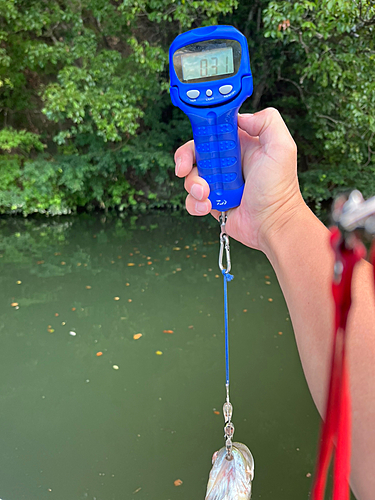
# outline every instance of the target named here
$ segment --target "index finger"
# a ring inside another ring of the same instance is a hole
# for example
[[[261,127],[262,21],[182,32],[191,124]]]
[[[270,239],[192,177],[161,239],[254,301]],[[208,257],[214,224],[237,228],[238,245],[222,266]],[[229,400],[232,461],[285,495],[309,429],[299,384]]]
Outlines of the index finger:
[[[195,153],[194,142],[195,141],[191,140],[176,150],[174,158],[175,158],[175,172],[176,176],[181,177],[185,177],[189,174],[192,169],[195,162]]]

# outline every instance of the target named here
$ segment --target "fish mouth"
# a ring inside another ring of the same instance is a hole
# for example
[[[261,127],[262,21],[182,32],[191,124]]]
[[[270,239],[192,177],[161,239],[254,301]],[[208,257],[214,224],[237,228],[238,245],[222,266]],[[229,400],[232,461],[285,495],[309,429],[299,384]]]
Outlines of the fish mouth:
[[[250,500],[251,496],[251,483],[254,477],[254,461],[251,452],[246,446],[241,443],[233,443],[232,451],[232,455],[230,459],[227,458],[226,448],[224,447],[214,454],[213,466],[210,472],[205,500]]]

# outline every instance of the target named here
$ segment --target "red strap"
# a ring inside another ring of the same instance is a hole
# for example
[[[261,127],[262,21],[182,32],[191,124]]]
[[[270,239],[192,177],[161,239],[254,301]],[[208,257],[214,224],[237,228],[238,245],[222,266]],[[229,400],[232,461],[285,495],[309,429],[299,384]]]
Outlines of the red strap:
[[[331,231],[331,245],[336,255],[336,262],[341,262],[343,267],[341,277],[338,283],[332,282],[332,292],[335,304],[335,320],[331,369],[325,416],[321,431],[321,437],[316,472],[312,492],[312,500],[323,500],[328,469],[333,453],[335,457],[333,476],[333,500],[349,500],[350,446],[351,419],[349,381],[346,359],[346,329],[347,319],[351,303],[351,285],[354,266],[365,254],[364,246],[357,241],[354,248],[347,248],[341,237],[341,232],[334,227]]]

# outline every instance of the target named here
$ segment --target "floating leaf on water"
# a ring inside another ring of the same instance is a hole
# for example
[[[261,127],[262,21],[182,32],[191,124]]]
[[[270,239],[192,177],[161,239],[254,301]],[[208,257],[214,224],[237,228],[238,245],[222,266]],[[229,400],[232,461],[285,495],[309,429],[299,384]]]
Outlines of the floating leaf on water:
[[[112,264],[114,264],[116,262],[112,260],[111,263]]]
[[[248,310],[247,309],[243,309],[243,311],[245,314]]]
[[[12,308],[13,307],[17,307],[19,304],[16,302],[12,302],[14,303],[11,303]]]
[[[126,286],[130,286],[130,283],[126,283]]]
[[[269,285],[272,283],[270,281],[266,281],[265,284]]]
[[[155,273],[155,276],[159,276],[159,273]]]
[[[66,325],[66,322],[63,322],[61,323],[63,327],[64,326]]]
[[[207,274],[203,274],[203,277],[207,277],[208,275]]]
[[[128,302],[131,303],[132,301],[132,299],[128,299]]]
[[[157,355],[162,355],[163,354],[162,351],[158,350],[156,352]]]
[[[280,331],[280,332],[277,333],[280,335],[282,335],[284,333]]]
[[[212,411],[215,413],[213,414],[220,415],[220,412],[217,410]]]
[[[273,299],[272,298],[268,298],[269,303],[270,302],[273,302]]]
[[[202,256],[202,258],[206,258],[207,257],[204,253]]]
[[[179,247],[173,247],[173,250],[175,251],[179,251],[182,249]]]
[[[165,260],[168,261],[170,260],[170,257],[166,257]]]
[[[176,268],[177,273],[178,272],[182,270],[181,268]]]
[[[147,256],[147,260],[151,260],[151,257],[149,256]]]
[[[140,487],[138,488],[134,491],[133,490],[133,494],[135,494],[139,492],[142,488]]]
[[[190,255],[186,255],[186,258],[190,258]]]
[[[76,308],[74,307],[70,310],[75,311],[76,311]]]
[[[50,333],[53,333],[55,330],[51,328],[49,328],[46,330]]]
[[[172,330],[163,330],[163,333],[172,334],[175,332]]]
[[[54,255],[57,256],[61,255],[61,252],[55,252]]]
[[[82,265],[81,263],[77,263],[77,265],[78,267]]]
[[[117,297],[114,297],[115,302],[116,301],[120,300],[120,298],[116,296]]]
[[[72,331],[71,331],[68,333],[72,336],[76,336],[76,332]]]
[[[39,265],[44,263],[44,260],[40,260],[42,261],[37,261],[38,266]]]
[[[308,478],[312,477],[311,476],[311,473],[307,473],[306,476]]]
[[[189,329],[193,329],[195,327],[193,325],[189,325],[188,327]]]
[[[92,287],[88,285],[84,288],[89,289],[93,288]]]
[[[215,276],[215,278],[219,278],[220,277],[217,273]]]
[[[135,266],[135,263],[128,263],[127,266],[130,267]]]
[[[129,253],[129,256],[133,256],[133,253]]]
[[[120,369],[119,368],[119,366],[117,365],[113,365],[113,369],[116,370]]]
[[[15,283],[20,284],[22,283],[22,282],[20,280]]]
[[[103,355],[103,352],[100,351],[96,353],[96,356],[99,357]]]
[[[265,275],[264,278],[268,280],[271,278],[267,275]]]
[[[120,259],[123,257],[119,255],[117,258]]]
[[[58,317],[59,315],[59,313],[55,313],[55,317]]]
[[[152,265],[152,261],[148,261],[147,263],[148,265]]]
[[[142,337],[142,333],[138,333],[133,335],[133,339],[137,340]]]
[[[61,264],[62,265],[66,265],[66,262],[62,261]]]
[[[177,486],[179,486],[183,484],[183,481],[179,479],[178,479],[174,481],[174,485]]]

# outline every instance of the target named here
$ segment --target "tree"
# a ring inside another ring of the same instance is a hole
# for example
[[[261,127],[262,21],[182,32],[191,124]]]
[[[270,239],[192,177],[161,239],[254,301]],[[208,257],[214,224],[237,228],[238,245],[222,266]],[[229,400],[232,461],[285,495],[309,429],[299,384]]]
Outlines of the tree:
[[[322,0],[308,1],[293,1],[271,2],[264,13],[265,37],[273,39],[280,49],[281,57],[277,77],[278,88],[289,97],[280,99],[286,110],[296,99],[301,110],[300,116],[292,119],[301,151],[303,167],[300,176],[303,181],[303,194],[317,203],[330,198],[336,191],[357,186],[366,196],[375,193],[375,32],[375,4],[370,0]]]

